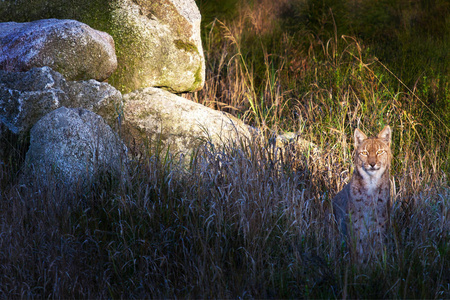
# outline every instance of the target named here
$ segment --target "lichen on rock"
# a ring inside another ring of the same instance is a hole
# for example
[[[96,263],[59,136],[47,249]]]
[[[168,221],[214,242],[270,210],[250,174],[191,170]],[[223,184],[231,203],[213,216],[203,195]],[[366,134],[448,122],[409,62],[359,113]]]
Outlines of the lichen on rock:
[[[48,67],[34,68],[26,72],[9,72],[0,70],[0,122],[4,123],[9,130],[16,134],[22,135],[27,134],[31,127],[42,117],[48,113],[62,106],[71,107],[82,107],[91,110],[100,115],[106,120],[108,124],[114,128],[118,119],[122,113],[122,96],[120,92],[107,83],[92,80],[86,81],[66,81],[62,75]]]
[[[93,29],[87,25],[74,20],[45,19],[32,22],[22,23],[11,22],[5,23],[0,23],[0,69],[8,71],[26,71],[36,67],[48,66],[62,74],[68,80],[84,80],[95,79],[99,81],[105,80],[113,73],[117,66],[114,42],[109,34]]]
[[[52,178],[68,186],[73,185],[86,184],[97,174],[108,172],[119,176],[126,171],[127,149],[117,136],[101,117],[87,110],[80,108],[70,108],[62,107],[53,111],[42,118],[32,127],[30,134],[30,147],[26,156],[26,167],[30,170],[27,174],[32,176],[41,184],[48,184],[47,178]]]

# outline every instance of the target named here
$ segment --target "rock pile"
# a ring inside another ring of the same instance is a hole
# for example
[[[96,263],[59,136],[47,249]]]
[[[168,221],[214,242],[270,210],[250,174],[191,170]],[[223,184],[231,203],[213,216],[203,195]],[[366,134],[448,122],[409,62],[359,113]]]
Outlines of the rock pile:
[[[8,0],[0,2],[0,22],[12,21],[17,22],[54,18],[61,19],[72,19],[85,23],[91,27],[108,33],[114,40],[118,64],[117,69],[110,78],[110,83],[122,92],[128,92],[147,87],[161,87],[176,93],[189,92],[201,89],[204,83],[205,69],[205,61],[203,53],[200,31],[201,16],[194,0],[157,0],[147,1],[125,0],[80,0],[76,1],[62,0]],[[80,49],[97,47],[91,42],[94,38],[82,40],[81,30],[55,30],[51,24],[55,21],[38,21],[45,23],[47,28],[52,28],[47,36],[51,35],[63,48],[72,49],[73,56],[69,58],[77,64],[82,62],[88,58],[79,59]],[[63,61],[63,57],[55,57],[60,55],[59,44],[56,49],[45,48],[49,51],[48,60]],[[22,35],[23,43],[34,42],[34,35],[29,34],[31,30],[23,29],[26,35]],[[90,77],[65,78],[71,80],[100,79],[95,76]],[[86,61],[94,70],[98,67],[93,54],[93,61]],[[98,40],[110,40],[103,34],[96,34]],[[2,35],[4,29],[0,29],[0,40]],[[100,43],[98,47],[97,53],[100,53]],[[90,69],[89,72],[99,72]],[[86,33],[91,32],[85,29]],[[52,66],[56,70],[65,74]]]
[[[30,139],[25,168],[37,177],[54,179],[68,185],[86,184],[100,172],[125,174],[130,153],[122,141],[134,148],[155,142],[174,153],[188,156],[206,141],[218,146],[243,139],[251,139],[257,131],[229,115],[192,102],[171,93],[199,90],[203,85],[205,64],[200,37],[200,14],[193,0],[162,0],[148,1],[114,0],[103,2],[108,8],[104,9],[98,0],[64,1],[64,5],[55,0],[35,0],[32,4],[37,6],[31,11],[27,10],[28,0],[0,1],[0,21],[9,21],[0,24],[0,141],[13,134],[23,140]],[[57,19],[45,19],[19,24],[22,10],[26,18],[37,19],[40,13]],[[2,142],[0,146],[0,163],[4,163],[2,156],[9,144]],[[71,16],[77,17],[77,21],[66,19]],[[40,180],[41,184],[50,183],[50,180]],[[91,27],[79,21],[87,20]],[[132,91],[123,96],[120,91]],[[12,23],[9,16],[17,17]]]
[[[148,141],[156,140],[174,153],[189,154],[205,141],[220,144],[241,137],[250,138],[253,130],[233,117],[192,102],[166,91],[184,92],[200,89],[204,81],[204,61],[200,37],[200,14],[193,0],[161,0],[149,2],[125,1],[109,1],[112,8],[107,24],[102,27],[110,31],[112,35],[94,29],[78,21],[72,20],[45,19],[26,23],[8,22],[0,24],[0,117],[1,123],[0,140],[6,130],[24,139],[29,135],[30,143],[26,158],[26,167],[41,178],[53,177],[60,182],[71,185],[90,181],[99,171],[116,173],[125,172],[127,163],[127,149],[119,137],[119,131],[131,145],[142,145]],[[111,75],[110,82],[134,91],[124,96],[114,87],[103,81]],[[119,45],[117,70],[115,43]],[[40,180],[42,185],[49,180]]]

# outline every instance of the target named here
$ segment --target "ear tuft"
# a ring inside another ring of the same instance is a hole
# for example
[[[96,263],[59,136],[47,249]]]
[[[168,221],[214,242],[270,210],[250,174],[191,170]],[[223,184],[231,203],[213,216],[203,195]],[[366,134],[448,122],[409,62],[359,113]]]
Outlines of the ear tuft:
[[[358,129],[355,129],[354,135],[355,149],[359,147],[359,146],[367,137],[362,131],[357,128]]]
[[[383,129],[378,135],[378,138],[382,140],[384,142],[389,146],[390,146],[391,142],[392,133],[391,129],[389,125],[386,125]]]

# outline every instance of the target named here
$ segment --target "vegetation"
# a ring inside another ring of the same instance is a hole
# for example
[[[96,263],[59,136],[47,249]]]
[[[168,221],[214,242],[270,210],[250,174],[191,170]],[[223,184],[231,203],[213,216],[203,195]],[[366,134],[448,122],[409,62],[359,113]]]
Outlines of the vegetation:
[[[203,15],[204,48],[207,65],[207,79],[204,90],[184,96],[208,106],[229,112],[260,128],[269,137],[273,132],[294,131],[321,148],[320,154],[301,151],[292,144],[276,147],[269,140],[247,141],[220,149],[208,144],[198,149],[187,167],[177,156],[150,145],[147,153],[133,163],[130,177],[117,178],[105,174],[87,190],[19,185],[19,166],[26,148],[15,142],[0,169],[0,293],[1,297],[78,298],[175,298],[450,298],[450,196],[449,175],[450,142],[448,59],[449,21],[447,1],[343,1],[339,6],[328,1],[299,0],[221,1],[220,6],[210,2],[197,0]],[[355,127],[376,134],[386,123],[393,128],[393,165],[391,169],[394,205],[388,242],[383,257],[364,266],[354,263],[341,243],[330,217],[330,200],[351,177],[352,134]]]

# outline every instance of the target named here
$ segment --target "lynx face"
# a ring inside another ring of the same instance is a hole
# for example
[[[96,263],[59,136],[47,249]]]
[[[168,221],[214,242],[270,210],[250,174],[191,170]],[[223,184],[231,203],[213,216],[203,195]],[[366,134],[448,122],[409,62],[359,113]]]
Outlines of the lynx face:
[[[354,135],[356,152],[355,155],[355,166],[358,170],[359,174],[365,179],[371,181],[379,179],[384,172],[390,167],[391,156],[392,156],[390,148],[391,134],[391,130],[389,126],[386,126],[379,134],[377,137],[372,138],[368,138],[363,132],[356,128]]]

